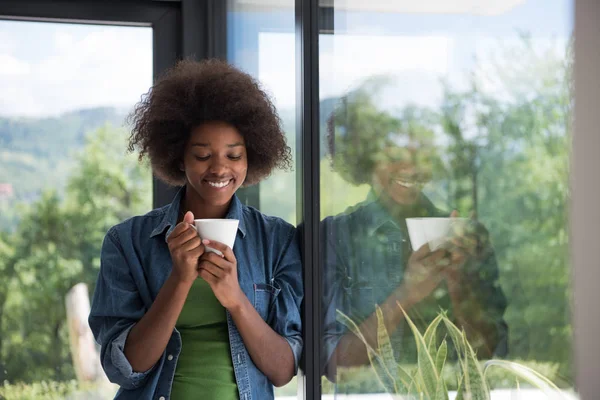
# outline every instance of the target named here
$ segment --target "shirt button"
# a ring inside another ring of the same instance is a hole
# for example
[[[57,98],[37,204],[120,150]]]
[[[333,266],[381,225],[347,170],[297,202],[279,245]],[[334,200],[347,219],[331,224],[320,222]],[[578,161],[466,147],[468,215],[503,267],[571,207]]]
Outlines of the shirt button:
[[[170,356],[169,354],[167,358],[168,360],[169,361],[173,360],[173,355],[170,354]]]

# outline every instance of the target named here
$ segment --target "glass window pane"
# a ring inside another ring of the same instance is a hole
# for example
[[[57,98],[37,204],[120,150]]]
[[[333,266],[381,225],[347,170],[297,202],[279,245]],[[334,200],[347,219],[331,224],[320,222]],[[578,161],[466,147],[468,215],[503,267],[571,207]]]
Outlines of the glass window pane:
[[[295,77],[294,1],[288,0],[274,2],[266,0],[251,1],[237,0],[228,0],[228,61],[255,77],[270,96],[279,114],[286,137],[294,159],[294,169],[289,171],[277,170],[267,179],[254,186],[238,190],[238,196],[248,204],[255,207],[265,214],[282,218],[291,224],[296,225],[297,200],[296,189],[296,177],[298,165],[296,159],[296,104]],[[275,389],[275,397],[280,400],[296,398],[297,382],[295,377],[289,384]]]
[[[87,323],[89,301],[99,269],[100,245],[109,227],[133,215],[147,212],[152,206],[151,177],[149,168],[138,164],[136,155],[126,155],[127,130],[123,119],[152,83],[152,28],[4,21],[0,22],[0,175],[0,382],[9,382],[0,391],[1,398],[66,398],[77,394],[89,399],[94,391],[106,398],[114,397],[115,388],[107,382],[100,368],[95,344]],[[75,383],[77,378],[90,384]]]
[[[568,399],[574,397],[568,219],[567,209],[571,132],[572,0],[537,0],[450,2],[428,0],[419,2],[335,2],[332,28],[320,35],[320,106],[322,125],[321,196],[324,297],[324,359],[323,399],[350,394],[396,393],[433,398],[438,389],[456,396],[462,374],[469,370],[469,392],[490,391],[493,399],[506,399],[520,391],[522,398],[544,398],[544,387],[556,385]],[[549,379],[547,383],[526,377],[529,368]]]
[[[275,8],[270,1],[246,1],[230,0],[228,4],[228,61],[232,63],[258,79],[266,92],[270,95],[279,114],[294,160],[296,156],[296,131],[295,52],[294,25],[294,1],[280,1]],[[286,171],[278,170],[266,180],[255,186],[242,190],[239,196],[249,198],[249,203],[266,214],[280,217],[293,224],[296,224],[296,170]]]

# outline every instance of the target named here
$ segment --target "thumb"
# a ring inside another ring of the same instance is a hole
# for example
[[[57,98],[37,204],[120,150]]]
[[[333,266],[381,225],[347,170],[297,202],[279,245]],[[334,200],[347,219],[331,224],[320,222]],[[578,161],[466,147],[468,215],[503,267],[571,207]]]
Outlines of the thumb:
[[[192,212],[190,211],[188,211],[184,216],[183,221],[189,224],[193,224],[194,220],[194,216]]]
[[[416,260],[419,260],[425,257],[431,253],[431,250],[428,243],[423,244],[419,249],[415,250],[411,256],[413,258]]]

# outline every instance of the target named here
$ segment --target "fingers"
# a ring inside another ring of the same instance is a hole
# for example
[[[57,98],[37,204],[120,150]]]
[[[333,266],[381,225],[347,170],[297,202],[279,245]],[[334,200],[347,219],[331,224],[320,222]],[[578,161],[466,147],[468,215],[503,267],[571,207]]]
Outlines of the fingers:
[[[205,271],[211,275],[215,278],[219,279],[220,278],[224,275],[224,270],[211,262],[205,260],[200,262],[198,269],[200,272]]]
[[[232,268],[234,264],[229,261],[225,258],[213,252],[206,252],[201,256],[201,261],[205,261],[209,262],[226,271],[228,271]],[[215,243],[211,241],[211,248],[213,243]]]
[[[167,242],[169,245],[177,247],[184,243],[185,243],[195,237],[198,237],[198,234],[195,229],[188,224],[183,222],[178,225],[168,237]]]
[[[180,237],[182,235],[186,234],[190,234],[190,232],[192,232],[197,235],[197,233],[194,228],[192,228],[190,224],[186,222],[180,222],[174,229],[168,237],[167,242],[173,241]]]
[[[426,243],[418,249],[419,250],[414,251],[412,256],[415,260],[419,260],[425,257],[431,253],[431,250],[428,243]]]
[[[220,251],[223,255],[226,260],[230,262],[235,262],[236,260],[235,256],[231,248],[228,246],[222,243],[205,239],[202,242],[203,244]]]
[[[201,247],[203,249],[205,248],[204,247],[199,237],[196,235],[186,242],[185,242],[178,247],[183,251],[191,251]],[[203,251],[199,254],[201,254],[205,251]]]
[[[444,249],[440,249],[430,253],[431,254],[421,259],[422,263],[429,267],[433,267],[442,268],[450,265],[449,255],[448,251]]]
[[[219,278],[218,278],[206,269],[205,268],[201,268],[200,270],[199,268],[199,276],[207,282],[211,287],[217,283]]]
[[[467,236],[463,237],[453,237],[449,242],[450,246],[448,246],[448,250],[452,252],[457,252],[466,253],[471,255],[475,255],[478,245],[478,238],[473,236]]]
[[[188,211],[184,216],[183,221],[189,224],[193,224],[194,222],[194,216],[192,212],[190,211]]]

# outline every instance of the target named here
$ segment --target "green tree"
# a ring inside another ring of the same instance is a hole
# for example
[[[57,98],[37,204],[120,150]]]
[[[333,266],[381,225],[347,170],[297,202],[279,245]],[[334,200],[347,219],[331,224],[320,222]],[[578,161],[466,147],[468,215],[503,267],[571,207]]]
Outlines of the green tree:
[[[505,315],[509,328],[509,358],[559,364],[560,384],[573,384],[571,354],[572,334],[570,310],[571,293],[568,233],[569,165],[571,134],[571,61],[570,46],[564,51],[556,50],[556,46],[542,47],[524,35],[520,45],[507,48],[495,54],[496,64],[472,75],[470,89],[458,90],[446,84],[440,108],[429,110],[410,106],[398,111],[383,111],[368,93],[357,91],[364,99],[348,106],[346,114],[337,116],[336,126],[349,125],[363,133],[347,146],[357,154],[365,150],[374,155],[381,149],[381,141],[375,137],[377,132],[411,131],[427,137],[427,132],[435,132],[439,154],[449,173],[445,178],[442,168],[426,190],[435,193],[445,193],[439,199],[447,199],[446,204],[435,203],[442,208],[457,209],[464,217],[474,212],[490,233],[500,270],[500,282],[509,302]],[[357,155],[346,160],[333,160],[335,170],[351,184],[357,184],[354,171],[369,171],[368,161],[362,163]],[[344,129],[336,133],[336,145],[344,140]],[[332,191],[327,185],[324,194]]]
[[[126,131],[105,126],[87,137],[85,148],[77,155],[77,163],[69,177],[65,193],[47,190],[37,202],[25,207],[19,226],[8,240],[9,246],[0,247],[8,256],[0,266],[3,277],[0,286],[1,315],[0,335],[2,339],[1,355],[4,365],[4,379],[26,382],[45,379],[65,380],[74,378],[69,351],[64,300],[69,289],[77,283],[84,282],[93,290],[99,266],[100,247],[104,236],[109,227],[128,217],[149,210],[151,205],[151,176],[147,166],[140,165],[134,155],[126,155]]]
[[[509,353],[512,358],[557,362],[566,380],[572,381],[571,361],[570,270],[568,243],[569,160],[571,136],[571,62],[570,45],[563,54],[554,47],[543,48],[534,45],[531,39],[524,36],[520,46],[508,48],[496,55],[497,62],[484,76],[475,74],[470,90],[462,92],[447,87],[440,111],[440,123],[449,140],[447,155],[453,173],[449,194],[454,206],[466,214],[474,210],[490,231],[501,271],[501,284],[510,302],[505,317],[509,326]],[[485,90],[482,81],[493,82],[494,91]]]

